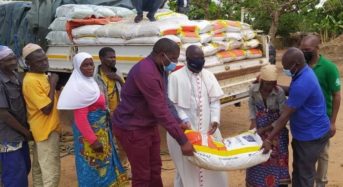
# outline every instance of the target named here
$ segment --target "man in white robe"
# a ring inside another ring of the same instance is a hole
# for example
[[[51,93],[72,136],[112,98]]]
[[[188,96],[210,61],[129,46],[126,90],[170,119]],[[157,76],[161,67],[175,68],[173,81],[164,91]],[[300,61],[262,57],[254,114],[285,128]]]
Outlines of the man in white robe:
[[[223,92],[213,73],[203,68],[205,62],[203,50],[196,46],[189,46],[186,51],[187,65],[179,70],[171,74],[169,78],[168,95],[175,107],[181,120],[186,124],[186,128],[197,131],[199,131],[203,134],[211,134],[218,140],[223,139],[218,128],[220,120],[220,99],[223,95]],[[186,157],[182,155],[180,148],[175,140],[167,133],[167,141],[169,152],[176,166],[176,173],[174,181],[174,187],[224,187],[228,186],[227,172],[222,172],[212,171],[200,168],[190,163]]]

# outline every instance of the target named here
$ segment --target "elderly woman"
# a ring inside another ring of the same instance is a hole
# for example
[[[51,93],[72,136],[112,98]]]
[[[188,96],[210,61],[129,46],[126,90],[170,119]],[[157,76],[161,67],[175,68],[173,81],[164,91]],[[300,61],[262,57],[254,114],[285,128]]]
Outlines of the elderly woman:
[[[249,94],[249,104],[251,124],[251,129],[256,128],[259,135],[264,139],[265,139],[272,128],[271,123],[278,119],[282,110],[283,105],[286,99],[284,92],[277,84],[277,69],[275,65],[267,65],[261,68],[260,77],[260,81],[251,86]],[[280,133],[278,137],[274,139],[272,143],[273,145],[272,153],[270,159],[266,162],[256,166],[247,169],[246,174],[246,182],[248,187],[277,187],[286,186],[290,183],[290,179],[288,167],[288,129],[284,128]]]
[[[62,91],[58,104],[58,109],[67,110],[73,110],[74,116],[73,132],[74,136],[74,144],[77,174],[79,186],[86,187],[119,186],[127,185],[127,180],[125,172],[119,160],[113,144],[111,132],[109,124],[108,113],[108,109],[106,103],[106,99],[104,94],[106,90],[103,90],[101,84],[99,86],[93,77],[94,69],[94,63],[91,55],[87,53],[78,53],[73,60],[74,69],[69,80]]]

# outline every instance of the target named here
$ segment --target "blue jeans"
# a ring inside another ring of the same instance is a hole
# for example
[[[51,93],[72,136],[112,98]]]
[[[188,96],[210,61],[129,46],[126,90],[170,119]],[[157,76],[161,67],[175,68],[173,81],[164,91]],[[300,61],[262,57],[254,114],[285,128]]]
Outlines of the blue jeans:
[[[2,169],[1,177],[3,185],[6,187],[27,187],[28,185],[28,175],[30,171],[31,167],[30,154],[28,144],[27,142],[23,142],[22,148],[15,151],[4,153],[0,153],[0,161]]]

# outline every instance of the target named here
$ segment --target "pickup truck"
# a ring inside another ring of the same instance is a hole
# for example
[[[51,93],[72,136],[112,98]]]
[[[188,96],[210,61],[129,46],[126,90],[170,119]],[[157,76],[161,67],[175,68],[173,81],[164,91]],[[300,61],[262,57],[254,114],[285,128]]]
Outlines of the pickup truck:
[[[263,54],[262,58],[239,60],[241,61],[235,61],[225,64],[217,65],[206,68],[215,74],[225,94],[225,97],[221,99],[221,104],[224,106],[237,103],[247,98],[248,96],[249,85],[255,80],[261,67],[269,63],[268,59],[269,55],[268,37],[263,35],[258,35],[257,38],[260,41]],[[50,65],[50,71],[60,73],[70,73],[72,70],[72,56],[79,52],[87,52],[92,55],[96,63],[99,63],[98,51],[105,46],[97,45],[67,45],[65,46],[49,46],[47,53]],[[117,58],[117,67],[124,75],[128,73],[132,66],[148,55],[152,50],[153,45],[126,45],[116,45],[108,46],[115,49]],[[178,66],[183,66],[183,63],[178,63]]]

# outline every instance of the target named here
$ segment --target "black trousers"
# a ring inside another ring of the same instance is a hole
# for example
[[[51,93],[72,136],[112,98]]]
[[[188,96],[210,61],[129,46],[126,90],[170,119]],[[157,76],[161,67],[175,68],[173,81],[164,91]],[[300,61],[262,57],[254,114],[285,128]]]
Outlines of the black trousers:
[[[330,137],[330,133],[328,131],[325,135],[318,139],[310,141],[299,141],[294,139],[292,140],[293,156],[293,161],[292,184],[293,187],[313,187],[314,185],[316,170],[315,165],[318,159],[320,154],[324,148],[328,141]]]

